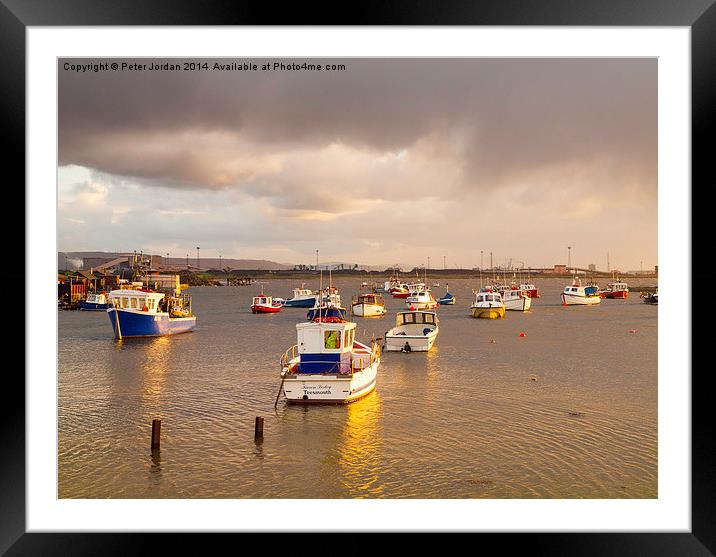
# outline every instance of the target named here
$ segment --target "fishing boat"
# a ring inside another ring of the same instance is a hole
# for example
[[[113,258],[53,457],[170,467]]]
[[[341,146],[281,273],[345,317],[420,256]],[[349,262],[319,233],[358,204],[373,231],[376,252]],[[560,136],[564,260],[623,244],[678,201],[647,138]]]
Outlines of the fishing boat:
[[[421,291],[415,292],[406,298],[406,304],[411,310],[416,309],[416,310],[433,309],[438,306],[438,303],[433,296],[430,290],[426,289]]]
[[[448,287],[449,286],[446,282],[446,291],[444,295],[438,300],[438,304],[443,305],[454,305],[456,302],[456,298],[453,294],[449,292]]]
[[[649,292],[644,294],[643,298],[643,302],[647,304],[654,305],[658,305],[658,289],[656,289],[653,293]]]
[[[196,317],[192,314],[191,301],[191,296],[185,294],[173,295],[144,289],[138,290],[120,289],[111,291],[108,296],[110,308],[106,310],[116,338],[162,336],[177,334],[191,331],[196,327]]]
[[[351,305],[352,314],[361,317],[379,317],[385,315],[386,311],[384,299],[382,295],[374,293],[366,293],[353,297]]]
[[[531,298],[540,298],[539,292],[537,287],[533,284],[529,282],[519,285],[519,290],[524,291],[527,296]]]
[[[434,311],[400,311],[396,316],[396,326],[385,333],[385,351],[409,352],[416,351],[429,351],[432,347],[439,332],[439,321]]]
[[[315,303],[318,295],[309,289],[306,289],[304,284],[301,284],[301,287],[293,289],[293,297],[284,301],[283,304],[286,307],[304,307],[311,308]]]
[[[628,284],[621,281],[617,277],[616,281],[608,284],[607,289],[598,293],[602,298],[613,299],[627,299],[629,294]]]
[[[505,306],[505,310],[516,311],[520,311],[524,312],[529,310],[531,306],[531,297],[526,294],[526,291],[518,289],[513,289],[505,289],[500,292]]]
[[[321,302],[329,302],[335,305],[341,306],[341,299],[340,294],[338,288],[333,286],[329,286],[320,290],[320,296],[316,299],[320,298]]]
[[[270,296],[264,295],[263,288],[261,295],[253,297],[251,308],[252,313],[258,314],[271,313],[276,313],[282,310],[283,305],[281,302],[274,299]]]
[[[601,303],[601,298],[598,292],[598,287],[595,285],[582,286],[580,279],[576,276],[574,276],[572,284],[566,287],[561,295],[562,301],[562,305],[566,306],[571,305],[595,305]]]
[[[106,293],[102,292],[103,293],[90,293],[87,297],[87,299],[79,303],[79,309],[86,311],[106,311],[110,306],[109,302],[108,302]]]
[[[307,313],[307,320],[311,321],[319,317],[328,320],[347,320],[348,316],[348,310],[338,304],[329,301],[317,302]]]
[[[289,404],[333,404],[350,403],[369,394],[375,389],[378,368],[380,363],[380,344],[374,340],[370,346],[355,340],[356,323],[345,321],[328,320],[323,317],[318,317],[310,322],[297,324],[297,344],[286,351],[280,360],[282,382],[277,399],[283,393]]]
[[[505,314],[505,305],[502,296],[499,292],[488,289],[475,292],[475,298],[471,307],[471,313],[473,318],[487,318],[489,319],[504,318]]]

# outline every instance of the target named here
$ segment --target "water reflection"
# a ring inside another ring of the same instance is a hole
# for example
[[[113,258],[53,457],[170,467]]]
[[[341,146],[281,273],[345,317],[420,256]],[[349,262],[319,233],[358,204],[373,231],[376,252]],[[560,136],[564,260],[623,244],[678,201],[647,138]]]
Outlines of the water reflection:
[[[374,392],[364,398],[346,406],[346,413],[342,437],[342,442],[338,448],[338,464],[343,485],[351,497],[367,497],[382,494],[383,488],[380,479],[382,437],[381,433],[382,411],[381,397],[378,392]]]

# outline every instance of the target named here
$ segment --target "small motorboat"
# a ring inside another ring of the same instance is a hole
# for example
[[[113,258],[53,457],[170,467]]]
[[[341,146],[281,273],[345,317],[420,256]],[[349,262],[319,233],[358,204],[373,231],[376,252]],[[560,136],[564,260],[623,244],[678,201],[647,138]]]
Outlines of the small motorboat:
[[[415,292],[406,298],[406,305],[412,310],[422,310],[426,309],[428,310],[433,309],[438,306],[438,303],[433,296],[431,291],[426,289],[421,291]]]
[[[499,292],[488,289],[479,291],[475,293],[475,298],[471,307],[471,313],[473,318],[487,318],[489,319],[504,318],[505,314],[505,305],[502,296]]]
[[[599,292],[600,297],[610,299],[627,299],[629,294],[628,284],[620,281],[618,277],[617,277],[616,281],[608,284],[607,289]]]
[[[539,294],[538,289],[534,284],[530,283],[519,284],[519,290],[523,290],[530,298],[540,298]]]
[[[283,305],[286,307],[305,307],[310,308],[315,304],[317,297],[317,293],[315,293],[311,290],[304,287],[304,283],[300,285],[302,287],[293,289],[293,297],[284,301]]]
[[[328,322],[337,321],[346,321],[348,318],[348,313],[347,309],[335,303],[328,301],[319,302],[317,301],[313,308],[310,309],[307,313],[307,320],[312,321],[318,318],[322,318]]]
[[[351,308],[352,314],[361,317],[379,317],[385,315],[386,311],[384,299],[382,295],[374,293],[366,293],[353,297]]]
[[[396,326],[385,333],[385,350],[402,352],[429,351],[432,347],[439,332],[438,318],[435,312],[427,311],[407,311],[396,314]]]
[[[454,305],[456,302],[456,298],[453,294],[448,291],[448,284],[446,284],[446,291],[444,295],[439,299],[438,300],[438,304],[443,305]]]
[[[574,305],[595,305],[600,303],[601,301],[597,285],[593,285],[582,286],[580,279],[576,276],[574,276],[572,284],[566,287],[561,295],[563,306]]]
[[[258,314],[271,313],[276,313],[282,310],[283,304],[269,296],[263,294],[263,291],[262,294],[253,298],[251,309],[252,313]]]
[[[110,307],[110,303],[108,301],[106,293],[90,293],[87,297],[87,299],[79,303],[79,309],[85,311],[106,311]]]
[[[516,311],[520,311],[524,312],[529,310],[531,306],[531,297],[526,294],[526,291],[517,289],[506,289],[501,291],[501,293],[506,310]]]
[[[280,359],[282,381],[277,398],[283,393],[288,403],[303,404],[337,404],[350,403],[371,393],[375,388],[381,353],[379,342],[373,341],[370,346],[355,340],[356,323],[319,317],[310,322],[297,324],[297,344],[287,350]]]
[[[658,289],[656,289],[653,293],[649,292],[650,293],[645,293],[643,297],[643,303],[653,305],[658,305]]]

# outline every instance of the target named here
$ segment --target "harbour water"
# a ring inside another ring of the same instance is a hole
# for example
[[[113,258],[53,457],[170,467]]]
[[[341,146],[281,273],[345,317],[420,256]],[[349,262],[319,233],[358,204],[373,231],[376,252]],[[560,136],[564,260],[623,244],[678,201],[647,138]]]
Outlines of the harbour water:
[[[595,307],[562,307],[559,294],[570,279],[536,279],[541,294],[528,313],[508,312],[505,319],[487,320],[470,318],[471,289],[479,287],[479,280],[449,279],[457,304],[439,307],[440,333],[431,353],[383,353],[375,393],[347,406],[287,406],[282,399],[273,411],[280,382],[279,357],[296,341],[295,324],[305,319],[306,309],[286,308],[277,314],[253,315],[248,307],[261,286],[190,288],[197,325],[194,332],[170,337],[115,341],[105,312],[59,312],[58,397],[58,480],[59,498],[656,498],[657,492],[657,307],[641,303],[636,283],[628,300],[605,300]],[[396,311],[406,308],[405,302],[386,295],[388,314],[381,318],[355,318],[359,341],[381,336],[394,325]],[[288,298],[300,281],[276,280],[264,282],[265,293]],[[334,279],[346,307],[362,279]],[[150,453],[151,421],[162,419],[161,452]],[[253,443],[254,417],[265,417],[263,443]],[[318,280],[305,282],[308,288],[318,288]],[[437,298],[444,293],[444,286],[433,289]]]

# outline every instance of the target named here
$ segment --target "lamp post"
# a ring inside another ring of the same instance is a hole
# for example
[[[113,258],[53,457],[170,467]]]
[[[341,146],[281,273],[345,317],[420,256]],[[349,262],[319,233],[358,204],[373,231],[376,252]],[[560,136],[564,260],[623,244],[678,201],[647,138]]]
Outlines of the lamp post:
[[[200,265],[200,247],[197,246],[196,248],[197,252],[197,270],[199,269]]]
[[[568,271],[571,267],[571,246],[568,246]]]
[[[318,262],[319,250],[317,249],[315,250],[316,254],[316,270],[318,273]]]
[[[481,250],[480,253],[481,254],[480,261],[480,270],[484,269],[483,268],[483,250]]]

